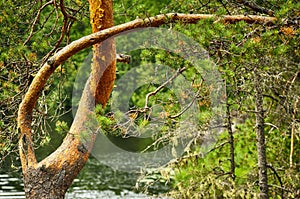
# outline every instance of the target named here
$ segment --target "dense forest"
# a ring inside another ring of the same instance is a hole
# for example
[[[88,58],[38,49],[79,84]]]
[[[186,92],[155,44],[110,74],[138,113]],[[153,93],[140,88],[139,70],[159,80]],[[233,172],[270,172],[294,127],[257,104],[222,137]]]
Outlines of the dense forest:
[[[227,0],[144,0],[99,1],[69,0],[38,0],[29,2],[9,0],[0,2],[1,11],[0,66],[0,167],[23,171],[25,191],[28,198],[40,198],[34,188],[30,189],[32,179],[44,181],[50,174],[63,190],[59,193],[62,197],[87,160],[88,156],[104,161],[100,155],[106,146],[115,147],[123,154],[132,157],[138,166],[151,169],[139,178],[144,191],[160,181],[172,186],[164,195],[173,198],[300,198],[300,73],[300,2],[293,0],[281,1],[239,0],[235,1]],[[95,141],[97,136],[107,141]],[[49,183],[49,188],[56,187],[55,183]]]

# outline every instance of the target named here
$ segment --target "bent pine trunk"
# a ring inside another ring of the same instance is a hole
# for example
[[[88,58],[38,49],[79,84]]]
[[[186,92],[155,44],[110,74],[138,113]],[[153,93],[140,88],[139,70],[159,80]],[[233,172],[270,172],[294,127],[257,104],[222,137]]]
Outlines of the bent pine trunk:
[[[105,106],[111,93],[115,77],[115,48],[114,41],[110,39],[95,45],[93,50],[94,54],[91,75],[86,85],[75,117],[72,125],[68,133],[60,147],[41,162],[37,162],[34,151],[32,139],[32,131],[31,126],[32,116],[32,112],[38,98],[38,93],[42,90],[46,80],[56,68],[50,63],[44,68],[40,70],[25,96],[20,106],[18,116],[18,123],[20,132],[19,149],[21,159],[24,182],[25,193],[27,198],[43,198],[56,199],[64,198],[66,191],[85,164],[88,158],[94,142],[96,134],[91,133],[88,138],[88,141],[83,142],[80,138],[81,133],[87,130],[85,124],[89,118],[89,114],[92,114],[95,104],[101,104]],[[90,0],[91,24],[94,32],[113,26],[113,19],[112,0],[106,1]]]

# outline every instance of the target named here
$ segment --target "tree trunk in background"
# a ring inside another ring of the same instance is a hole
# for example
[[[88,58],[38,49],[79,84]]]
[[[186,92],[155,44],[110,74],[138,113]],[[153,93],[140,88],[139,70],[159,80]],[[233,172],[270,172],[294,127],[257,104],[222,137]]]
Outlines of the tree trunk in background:
[[[235,174],[235,157],[234,138],[232,126],[232,118],[230,110],[230,106],[228,100],[228,98],[226,102],[227,120],[227,130],[229,135],[230,153],[230,173],[233,180],[235,180],[236,175]]]
[[[60,147],[46,158],[38,163],[35,157],[32,140],[31,131],[31,125],[32,111],[37,101],[38,95],[32,95],[31,91],[43,89],[38,86],[42,82],[33,82],[22,102],[19,109],[18,123],[20,131],[19,149],[22,166],[25,193],[27,198],[43,198],[56,199],[64,198],[66,191],[71,185],[73,181],[87,161],[95,139],[96,134],[92,132],[89,136],[87,142],[80,139],[81,134],[87,130],[86,124],[89,119],[89,115],[93,113],[95,105],[101,103],[104,107],[107,102],[111,93],[113,87],[115,76],[115,45],[113,40],[108,40],[94,46],[94,52],[92,68],[92,72],[84,90],[82,96],[77,112],[71,127],[68,133]],[[90,0],[91,24],[94,32],[113,26],[113,13],[111,0],[105,1]],[[45,69],[49,72],[43,74],[43,68],[36,76],[50,75],[56,68],[49,64],[50,69]]]
[[[254,73],[254,84],[255,98],[255,102],[256,110],[255,108],[256,120],[256,134],[257,140],[258,160],[259,178],[260,194],[260,198],[263,199],[268,199],[268,184],[267,169],[266,152],[266,148],[264,130],[264,118],[263,101],[262,88],[260,75],[258,73],[257,68],[255,68]]]

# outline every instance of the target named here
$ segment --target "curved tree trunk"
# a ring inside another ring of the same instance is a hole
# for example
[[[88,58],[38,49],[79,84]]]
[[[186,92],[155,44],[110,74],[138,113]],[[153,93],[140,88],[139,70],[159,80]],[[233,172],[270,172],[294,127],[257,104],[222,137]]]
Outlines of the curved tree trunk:
[[[31,130],[31,119],[32,111],[36,103],[38,96],[35,96],[28,92],[20,106],[19,113],[18,122],[21,133],[21,138],[19,141],[19,147],[23,173],[25,193],[27,198],[47,198],[51,199],[58,198],[64,198],[66,191],[85,164],[88,158],[94,142],[96,135],[90,127],[85,125],[88,123],[89,117],[93,112],[95,105],[101,103],[104,107],[107,102],[111,93],[113,87],[115,76],[115,48],[114,41],[111,39],[94,46],[94,52],[92,68],[92,73],[85,87],[75,118],[68,134],[59,148],[45,159],[38,163],[35,157],[32,141]],[[106,1],[90,0],[91,25],[94,32],[113,26],[113,13],[111,0]],[[40,72],[38,75],[50,75],[55,69],[50,59],[48,69],[46,66],[47,73]],[[29,90],[42,89],[37,86],[40,82],[34,82]],[[80,139],[82,133],[89,131],[87,140]],[[48,78],[36,78],[40,81]]]
[[[96,136],[93,131],[87,124],[90,116],[93,112],[96,103],[105,106],[110,95],[113,85],[115,77],[115,48],[114,41],[106,39],[119,33],[141,27],[156,27],[170,22],[170,20],[179,21],[183,21],[186,23],[195,23],[203,19],[212,18],[219,19],[214,15],[188,14],[181,14],[173,13],[160,15],[142,20],[138,19],[103,31],[97,32],[98,31],[113,26],[112,5],[112,1],[89,0],[91,16],[91,22],[94,34],[87,36],[73,42],[58,52],[46,62],[36,75],[29,88],[20,105],[18,115],[18,126],[20,133],[19,146],[19,150],[24,180],[25,193],[27,198],[63,198],[67,190],[88,159],[91,150]],[[75,117],[72,125],[68,133],[60,147],[41,162],[37,162],[33,148],[31,122],[32,122],[32,113],[38,98],[47,80],[58,66],[76,53],[94,44],[96,44],[93,50],[94,54],[91,75],[86,85]],[[225,16],[222,18],[224,23],[232,23],[243,20],[248,23],[253,23],[272,24],[277,19],[273,17],[246,16]],[[87,140],[80,139],[81,134],[89,131]]]

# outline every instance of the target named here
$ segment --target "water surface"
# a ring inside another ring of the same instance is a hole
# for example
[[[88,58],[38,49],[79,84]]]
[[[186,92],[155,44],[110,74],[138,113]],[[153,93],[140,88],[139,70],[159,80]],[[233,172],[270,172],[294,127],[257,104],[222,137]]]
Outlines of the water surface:
[[[136,190],[136,183],[139,176],[139,172],[127,172],[115,170],[107,166],[102,164],[94,158],[90,158],[90,159],[79,175],[74,181],[72,185],[68,191],[66,195],[66,199],[83,199],[81,198],[90,199],[96,198],[111,199],[128,199],[163,198],[167,197],[157,196],[164,193],[170,189],[170,185],[165,185],[165,183],[157,183],[152,186],[148,188],[147,194],[142,190]],[[25,198],[23,187],[23,183],[22,179],[21,172],[16,172],[8,171],[10,172],[0,173],[0,199],[12,199]]]

